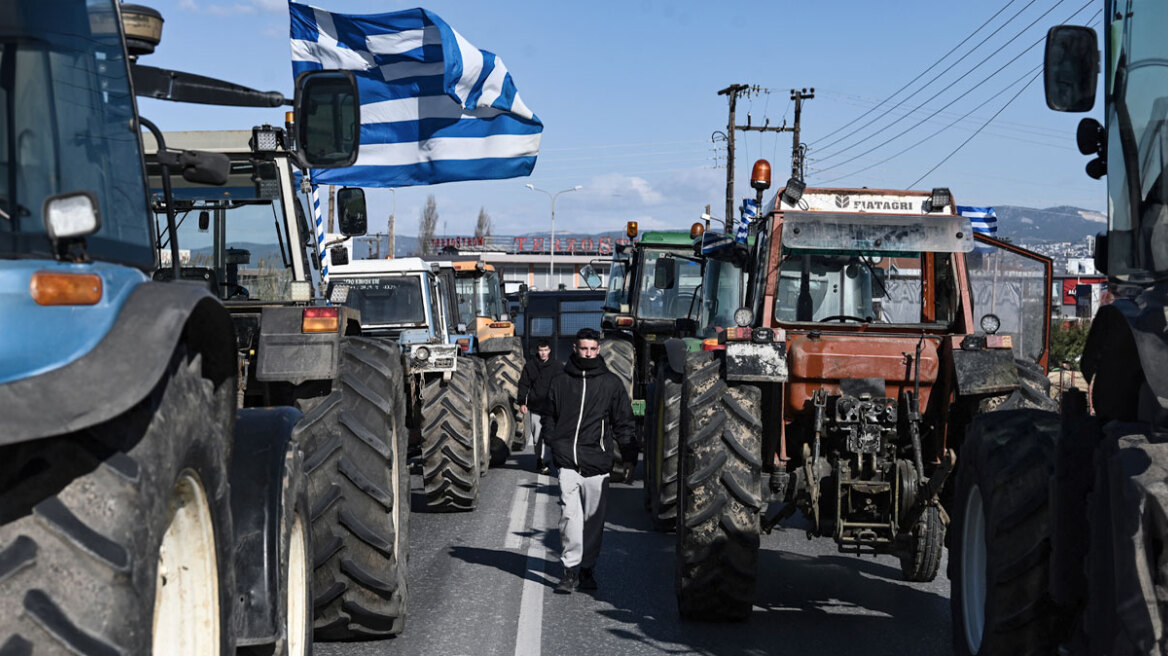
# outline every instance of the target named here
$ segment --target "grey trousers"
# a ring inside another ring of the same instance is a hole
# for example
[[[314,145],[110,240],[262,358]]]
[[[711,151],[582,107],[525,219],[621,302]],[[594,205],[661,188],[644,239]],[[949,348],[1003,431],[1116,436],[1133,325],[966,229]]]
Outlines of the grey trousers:
[[[532,445],[536,456],[550,467],[552,464],[552,451],[550,446],[546,441],[541,439],[542,428],[541,423],[541,415],[533,412],[529,412],[525,423],[525,427],[528,443]]]
[[[561,494],[561,512],[560,529],[562,545],[561,559],[565,568],[577,567],[590,568],[594,567],[600,552],[605,520],[606,498],[609,482],[609,474],[585,477],[574,470],[560,468],[559,479]]]

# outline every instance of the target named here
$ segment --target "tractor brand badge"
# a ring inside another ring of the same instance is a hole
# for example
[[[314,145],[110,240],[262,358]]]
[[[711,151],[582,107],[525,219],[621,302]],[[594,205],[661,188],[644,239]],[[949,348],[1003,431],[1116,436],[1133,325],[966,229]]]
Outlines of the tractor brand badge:
[[[837,208],[848,208],[850,204],[850,196],[844,195],[837,195],[835,198],[835,204]]]

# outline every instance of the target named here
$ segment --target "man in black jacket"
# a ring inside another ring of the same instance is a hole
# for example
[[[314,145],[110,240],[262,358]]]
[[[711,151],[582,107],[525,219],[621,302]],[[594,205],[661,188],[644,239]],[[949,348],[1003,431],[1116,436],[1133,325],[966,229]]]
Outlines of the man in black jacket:
[[[544,418],[543,433],[552,449],[555,464],[559,470],[562,512],[560,527],[564,575],[555,591],[559,593],[570,593],[578,587],[584,590],[597,590],[594,569],[600,550],[605,518],[605,500],[610,473],[620,465],[622,477],[635,466],[637,455],[634,422],[630,399],[619,378],[608,371],[599,353],[599,333],[586,327],[577,333],[572,355],[564,368],[564,373],[553,380],[549,397],[551,412]]]
[[[537,342],[536,359],[527,358],[518,383],[517,398],[523,413],[527,415],[525,429],[527,441],[533,444],[537,458],[536,471],[542,474],[550,473],[551,458],[550,449],[542,438],[541,421],[550,411],[548,396],[552,380],[563,371],[563,365],[551,358],[551,347],[548,340],[542,338]]]

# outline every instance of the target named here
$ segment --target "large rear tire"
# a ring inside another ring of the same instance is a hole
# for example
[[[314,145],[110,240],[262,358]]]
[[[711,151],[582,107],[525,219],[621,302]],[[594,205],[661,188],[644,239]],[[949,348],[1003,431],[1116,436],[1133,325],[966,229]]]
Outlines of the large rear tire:
[[[600,342],[599,354],[603,359],[608,370],[619,378],[630,399],[633,400],[633,390],[635,351],[632,342],[618,334],[608,335]]]
[[[511,422],[501,428],[508,428],[512,432],[502,437],[512,451],[521,451],[525,444],[525,436],[517,418],[520,413],[517,401],[518,384],[525,362],[522,340],[520,337],[511,337],[509,351],[489,357],[487,361],[487,369],[490,382],[489,389],[493,392],[501,392],[501,396],[510,412]],[[492,405],[492,415],[496,411]],[[496,417],[496,421],[502,421]]]
[[[1165,543],[1168,533],[1168,443],[1151,443],[1141,431],[1146,427],[1112,425],[1095,459],[1095,486],[1088,498],[1090,541],[1086,559],[1088,593],[1084,624],[1090,654],[1163,654],[1168,643],[1168,563],[1165,556]]]
[[[755,592],[760,533],[761,481],[761,391],[754,385],[729,385],[720,378],[721,363],[710,352],[689,355],[683,389],[684,413],[680,433],[684,441],[677,529],[676,588],[680,615],[687,620],[743,620],[750,616]]]
[[[202,354],[190,353],[181,344],[152,393],[122,416],[83,431],[0,448],[0,624],[0,654],[228,654],[231,647],[234,582],[228,476],[235,403],[234,378],[214,382],[205,377]]]
[[[447,382],[437,375],[427,376],[422,391],[422,437],[423,479],[428,508],[435,511],[470,511],[475,509],[478,501],[479,479],[480,441],[474,432],[471,398],[475,380],[473,365],[460,356],[455,370]]]
[[[681,457],[680,434],[682,395],[682,377],[663,363],[657,380],[656,391],[657,411],[653,452],[646,455],[646,461],[653,459],[653,486],[651,514],[654,529],[660,531],[673,531],[677,522],[679,467]]]
[[[1054,466],[1055,443],[1060,429],[1059,415],[1035,410],[1016,410],[988,413],[976,417],[968,429],[959,460],[949,570],[955,653],[963,656],[1009,654],[1049,654],[1055,652],[1054,613],[1049,596],[1051,514],[1049,502],[1049,482]]]
[[[315,564],[314,583],[315,637],[322,640],[363,639],[395,635],[403,628],[408,591],[405,586],[406,542],[403,533],[408,521],[408,494],[402,494],[400,479],[404,460],[400,446],[403,439],[401,421],[395,417],[402,392],[401,357],[398,347],[387,341],[348,336],[342,340],[341,372],[332,392],[299,422],[293,434],[305,451],[305,470],[308,476]]]

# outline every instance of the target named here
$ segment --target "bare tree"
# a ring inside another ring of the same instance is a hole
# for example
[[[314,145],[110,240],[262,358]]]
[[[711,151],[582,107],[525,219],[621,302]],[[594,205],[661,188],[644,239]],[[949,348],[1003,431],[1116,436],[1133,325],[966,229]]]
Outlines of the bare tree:
[[[475,238],[490,237],[493,231],[493,222],[489,214],[485,211],[485,207],[480,207],[480,209],[474,234]]]
[[[429,255],[433,252],[432,242],[437,228],[439,215],[436,206],[436,201],[434,195],[429,195],[420,216],[418,234],[419,248],[422,255]]]

